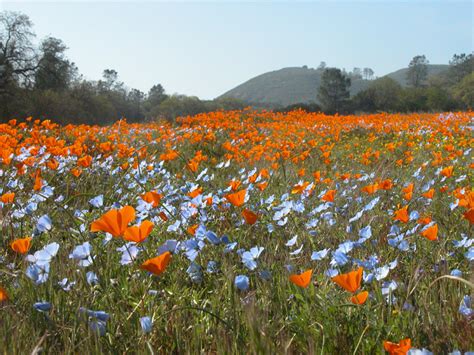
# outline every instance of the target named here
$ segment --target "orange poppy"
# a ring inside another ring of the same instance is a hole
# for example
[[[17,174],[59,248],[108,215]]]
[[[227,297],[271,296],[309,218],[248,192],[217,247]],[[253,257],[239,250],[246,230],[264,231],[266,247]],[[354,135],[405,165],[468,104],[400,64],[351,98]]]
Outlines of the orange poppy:
[[[300,274],[293,274],[289,276],[289,281],[298,286],[303,288],[307,288],[310,283],[313,271],[311,269],[308,270]]]
[[[141,226],[136,226],[128,227],[124,232],[123,239],[134,242],[139,243],[144,241],[149,235],[153,229],[154,225],[151,221],[145,220],[139,225]]]
[[[453,174],[454,167],[453,166],[449,166],[445,168],[440,171],[440,174],[445,177],[451,177]]]
[[[432,199],[434,195],[435,190],[433,188],[431,189],[426,192],[422,194],[422,196],[428,199]]]
[[[247,193],[246,189],[241,190],[241,191],[229,194],[224,197],[233,205],[237,207],[239,207],[243,205],[245,201],[246,193]]]
[[[334,202],[336,191],[337,190],[328,190],[323,196],[321,199],[323,201],[330,202]]]
[[[361,305],[365,303],[368,297],[369,293],[368,291],[363,291],[353,296],[350,299],[353,304]]]
[[[411,347],[411,340],[408,338],[402,340],[401,339],[399,343],[393,343],[389,341],[384,341],[383,344],[384,348],[389,354],[390,355],[403,355],[407,354]]]
[[[340,286],[346,290],[352,293],[354,293],[360,288],[362,279],[363,269],[364,268],[360,267],[357,270],[349,272],[344,274],[340,274],[332,278],[333,281]]]
[[[142,195],[141,197],[145,202],[150,203],[151,203],[153,207],[157,207],[160,203],[161,199],[163,196],[163,195],[154,191],[150,191]]]
[[[167,267],[171,259],[171,254],[168,250],[162,254],[156,257],[147,260],[141,265],[141,269],[148,271],[156,275],[159,275],[163,273]]]
[[[420,234],[426,238],[432,241],[437,240],[438,229],[438,225],[436,224],[435,224],[431,226],[422,231]]]
[[[251,225],[255,224],[258,218],[258,215],[255,213],[248,209],[244,209],[242,212],[242,216],[244,217],[246,223]]]
[[[237,180],[232,180],[229,184],[229,185],[233,191],[237,191],[240,185],[241,185],[241,181]]]
[[[394,216],[393,219],[396,220],[400,221],[404,223],[407,223],[409,220],[408,210],[408,206],[404,206],[406,207],[401,208],[394,212]]]
[[[125,206],[119,210],[113,209],[104,214],[102,217],[95,221],[91,225],[91,232],[99,232],[97,231],[107,232],[111,234],[115,237],[119,237],[123,235],[128,226],[129,223],[135,219],[135,209],[130,206]]]
[[[13,203],[15,195],[15,193],[13,192],[3,194],[0,198],[1,202],[5,203],[3,204]]]
[[[194,189],[188,193],[188,196],[192,198],[194,198],[200,195],[203,191],[202,187],[198,187]]]
[[[361,189],[364,193],[365,192],[370,195],[370,194],[374,194],[379,188],[379,186],[376,182],[375,184],[365,186]]]
[[[24,238],[16,239],[10,243],[10,246],[12,250],[20,254],[26,254],[29,250],[31,246],[31,242],[32,238],[30,237],[26,237]]]
[[[187,228],[187,231],[189,234],[194,236],[196,231],[199,226],[199,224],[194,224],[196,225],[193,225]]]
[[[393,184],[392,180],[388,179],[386,179],[379,183],[379,188],[385,190],[389,190],[393,188]]]
[[[2,287],[0,285],[0,302],[4,302],[8,300],[9,298],[7,291]]]

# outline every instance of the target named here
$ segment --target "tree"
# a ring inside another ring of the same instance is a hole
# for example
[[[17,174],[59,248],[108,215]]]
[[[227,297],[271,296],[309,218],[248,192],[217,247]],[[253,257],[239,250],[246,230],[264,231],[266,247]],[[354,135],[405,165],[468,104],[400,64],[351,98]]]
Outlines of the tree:
[[[31,31],[32,23],[28,16],[15,12],[2,12],[0,15],[0,93],[8,92],[8,87],[18,84],[29,84],[34,73],[37,67],[37,59],[35,51],[31,41],[35,34]]]
[[[406,78],[409,84],[410,85],[416,88],[423,86],[425,84],[428,74],[428,66],[429,62],[424,55],[417,55],[410,61],[408,69]]]
[[[457,85],[453,88],[454,96],[456,99],[463,103],[466,108],[473,109],[474,107],[474,72],[471,72],[469,75],[465,76],[463,80]]]
[[[474,56],[472,53],[467,55],[464,53],[460,54],[455,54],[449,63],[450,64],[449,73],[449,78],[452,83],[458,83],[466,76],[474,72]]]
[[[325,70],[326,68],[326,63],[325,61],[321,61],[317,69],[318,70]]]
[[[49,89],[54,90],[66,90],[77,75],[77,67],[67,59],[64,54],[67,48],[63,42],[60,39],[49,37],[42,41],[40,48],[41,54],[35,76],[35,88],[43,90]]]
[[[373,81],[367,89],[360,92],[353,98],[354,109],[366,112],[382,111],[391,112],[399,110],[400,98],[402,87],[396,81],[388,77],[383,77]]]
[[[362,79],[362,70],[360,68],[356,67],[354,67],[352,71],[351,76],[355,79]]]
[[[351,79],[344,76],[340,69],[334,68],[329,68],[324,71],[322,75],[321,82],[318,92],[318,98],[324,110],[329,113],[344,112],[347,108],[348,100],[350,95],[349,88],[351,84]]]
[[[364,68],[362,71],[364,79],[369,80],[371,80],[372,79],[374,75],[374,71],[370,68]]]

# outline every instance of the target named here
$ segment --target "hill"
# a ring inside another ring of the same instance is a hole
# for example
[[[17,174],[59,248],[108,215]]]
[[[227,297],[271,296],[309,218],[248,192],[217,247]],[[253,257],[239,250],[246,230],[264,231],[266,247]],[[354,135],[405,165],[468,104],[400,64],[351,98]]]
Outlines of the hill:
[[[223,94],[218,98],[236,98],[250,103],[280,106],[286,106],[291,104],[317,102],[317,92],[321,81],[321,77],[323,70],[310,68],[306,67],[290,67],[265,73],[255,77],[232,89]],[[368,87],[371,81],[362,79],[352,79],[351,91],[351,95],[354,95],[360,91]],[[407,86],[405,78],[407,67],[386,75],[397,81],[403,86]],[[429,75],[433,75],[438,74],[447,68],[447,65],[429,65]]]

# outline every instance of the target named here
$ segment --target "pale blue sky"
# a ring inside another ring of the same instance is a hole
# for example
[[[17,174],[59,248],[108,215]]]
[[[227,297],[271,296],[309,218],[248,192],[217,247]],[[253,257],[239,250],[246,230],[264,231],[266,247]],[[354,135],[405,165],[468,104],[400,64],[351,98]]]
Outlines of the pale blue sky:
[[[471,1],[376,1],[258,2],[112,2],[108,1],[8,2],[0,0],[0,9],[25,12],[32,20],[39,40],[48,35],[60,38],[69,46],[68,55],[87,79],[99,79],[104,68],[112,68],[118,71],[121,80],[129,86],[146,91],[155,83],[161,83],[168,93],[180,93],[208,99],[213,98],[256,75],[289,66],[302,66],[317,67],[322,60],[329,65],[351,70],[355,66],[372,68],[380,76],[405,66],[415,54],[425,54],[432,64],[447,63],[454,53],[473,51],[473,6]]]

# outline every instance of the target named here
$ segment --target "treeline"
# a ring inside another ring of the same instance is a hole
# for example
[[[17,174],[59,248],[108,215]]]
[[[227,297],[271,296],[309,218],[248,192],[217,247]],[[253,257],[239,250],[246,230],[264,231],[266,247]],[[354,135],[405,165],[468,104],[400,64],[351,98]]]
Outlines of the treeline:
[[[49,118],[60,123],[75,123],[106,124],[124,117],[130,122],[154,119],[160,117],[171,120],[178,116],[189,115],[221,109],[241,109],[246,106],[243,102],[233,99],[225,99],[206,101],[182,95],[168,95],[160,84],[155,85],[146,93],[134,88],[128,88],[119,78],[117,71],[110,69],[104,70],[102,78],[96,81],[86,80],[79,73],[77,66],[66,57],[67,47],[60,39],[49,37],[42,40],[39,46],[34,46],[32,41],[35,36],[30,19],[24,14],[13,12],[0,12],[0,121],[5,121],[11,118],[18,118],[32,116],[36,118]]]
[[[317,104],[298,104],[287,107],[282,110],[289,110],[301,107],[308,111],[322,111],[329,113],[389,112],[420,112],[474,109],[474,58],[472,54],[455,54],[450,62],[448,69],[437,75],[428,76],[428,61],[424,55],[415,56],[409,64],[406,79],[408,86],[404,87],[390,77],[384,77],[372,80],[367,88],[350,97],[349,89],[355,74],[346,72],[337,68],[325,68],[322,77],[322,81],[318,91]]]
[[[156,84],[146,93],[134,88],[128,88],[119,78],[117,71],[106,68],[98,81],[87,80],[80,74],[76,65],[66,57],[67,46],[59,39],[47,36],[38,46],[33,45],[33,26],[27,15],[14,12],[0,12],[0,121],[31,116],[38,118],[48,118],[60,123],[106,124],[125,117],[131,122],[135,122],[160,118],[172,120],[176,117],[223,109],[228,110],[244,108],[247,104],[239,100],[230,98],[205,101],[198,98],[181,95],[168,95],[162,85]],[[292,105],[278,110],[283,111],[300,108],[310,111],[322,111],[327,113],[390,112],[438,111],[474,109],[474,59],[472,54],[462,54],[453,56],[448,70],[436,76],[428,76],[428,60],[423,56],[417,56],[410,62],[407,77],[408,87],[403,87],[393,79],[387,77],[371,80],[368,88],[351,97],[349,91],[352,79],[372,79],[374,72],[369,68],[357,69],[349,73],[336,68],[327,68],[324,62],[319,67],[323,71],[321,83],[315,103]],[[260,108],[270,109],[263,104]]]

